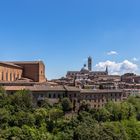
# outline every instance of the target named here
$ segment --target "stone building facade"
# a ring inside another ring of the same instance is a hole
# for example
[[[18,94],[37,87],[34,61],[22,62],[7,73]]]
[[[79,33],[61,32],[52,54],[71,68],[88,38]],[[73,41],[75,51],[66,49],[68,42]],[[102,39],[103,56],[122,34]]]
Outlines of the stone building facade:
[[[17,84],[11,86],[5,84],[5,86],[3,86],[8,94],[12,94],[16,92],[16,91],[23,90],[23,89],[31,91],[34,101],[37,104],[46,99],[52,104],[58,103],[62,98],[67,97],[71,100],[72,103],[74,108],[77,110],[82,102],[85,101],[93,108],[97,109],[103,107],[106,103],[110,101],[119,102],[125,99],[127,96],[128,95],[124,94],[123,90],[115,90],[117,89],[111,90],[102,90],[84,89],[80,89],[75,87],[69,86],[52,86],[45,84],[35,84],[37,83],[32,84],[28,84],[25,86],[21,85]]]
[[[121,80],[126,83],[138,83],[136,84],[140,83],[140,76],[135,75],[137,74],[131,73],[127,73],[121,76]]]
[[[103,107],[106,103],[110,101],[117,102],[122,101],[124,98],[123,90],[95,90],[87,89],[83,89],[82,91],[81,89],[80,96],[80,101],[81,101],[85,100],[88,104],[89,103],[92,108],[97,108],[95,109]]]

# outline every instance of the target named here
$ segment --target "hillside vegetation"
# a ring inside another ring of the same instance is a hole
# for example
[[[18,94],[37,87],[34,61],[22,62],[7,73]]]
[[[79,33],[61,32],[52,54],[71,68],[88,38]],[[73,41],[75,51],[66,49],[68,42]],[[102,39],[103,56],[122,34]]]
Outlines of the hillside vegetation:
[[[47,100],[47,99],[43,101],[41,105],[35,107],[32,103],[32,98],[29,91],[24,91],[26,90],[19,91],[12,95],[7,95],[1,87],[0,94],[0,140],[6,140],[4,139],[13,140],[140,140],[140,97],[131,97],[127,100],[122,102],[116,103],[111,102],[107,103],[105,107],[98,110],[92,109],[89,106],[86,102],[82,103],[79,110],[77,114],[72,112],[72,105],[69,99],[65,98],[60,101],[60,103],[54,105],[50,105]]]

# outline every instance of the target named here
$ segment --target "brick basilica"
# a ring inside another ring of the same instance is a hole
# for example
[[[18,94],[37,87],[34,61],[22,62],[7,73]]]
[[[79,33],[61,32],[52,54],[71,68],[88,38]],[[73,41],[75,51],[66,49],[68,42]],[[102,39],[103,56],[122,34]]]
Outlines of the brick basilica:
[[[25,79],[23,78],[30,80],[30,81],[39,82],[44,82],[46,81],[45,74],[45,66],[43,62],[41,61],[36,61],[32,62],[28,61],[29,62],[23,61],[25,62],[0,62],[0,81],[5,81],[10,82],[15,81],[21,79]]]

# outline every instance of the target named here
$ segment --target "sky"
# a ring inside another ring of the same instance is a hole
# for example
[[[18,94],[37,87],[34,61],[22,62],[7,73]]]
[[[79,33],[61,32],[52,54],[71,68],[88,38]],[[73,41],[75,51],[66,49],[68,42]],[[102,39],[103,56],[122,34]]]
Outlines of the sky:
[[[84,63],[86,63],[87,57],[90,56],[93,58],[93,70],[104,70],[108,65],[110,74],[122,74],[126,72],[131,72],[140,73],[140,24],[140,0],[1,0],[0,3],[0,61],[4,61],[43,60],[46,66],[46,76],[48,79],[59,78],[66,75],[67,70],[80,70]]]

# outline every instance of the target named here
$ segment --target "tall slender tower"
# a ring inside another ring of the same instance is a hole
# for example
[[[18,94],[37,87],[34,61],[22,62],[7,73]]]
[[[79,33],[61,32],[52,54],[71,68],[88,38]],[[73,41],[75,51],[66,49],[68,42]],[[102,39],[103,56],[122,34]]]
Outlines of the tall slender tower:
[[[89,56],[88,59],[88,70],[91,71],[92,71],[92,57]]]
[[[106,66],[106,70],[105,71],[108,76],[108,66]]]

